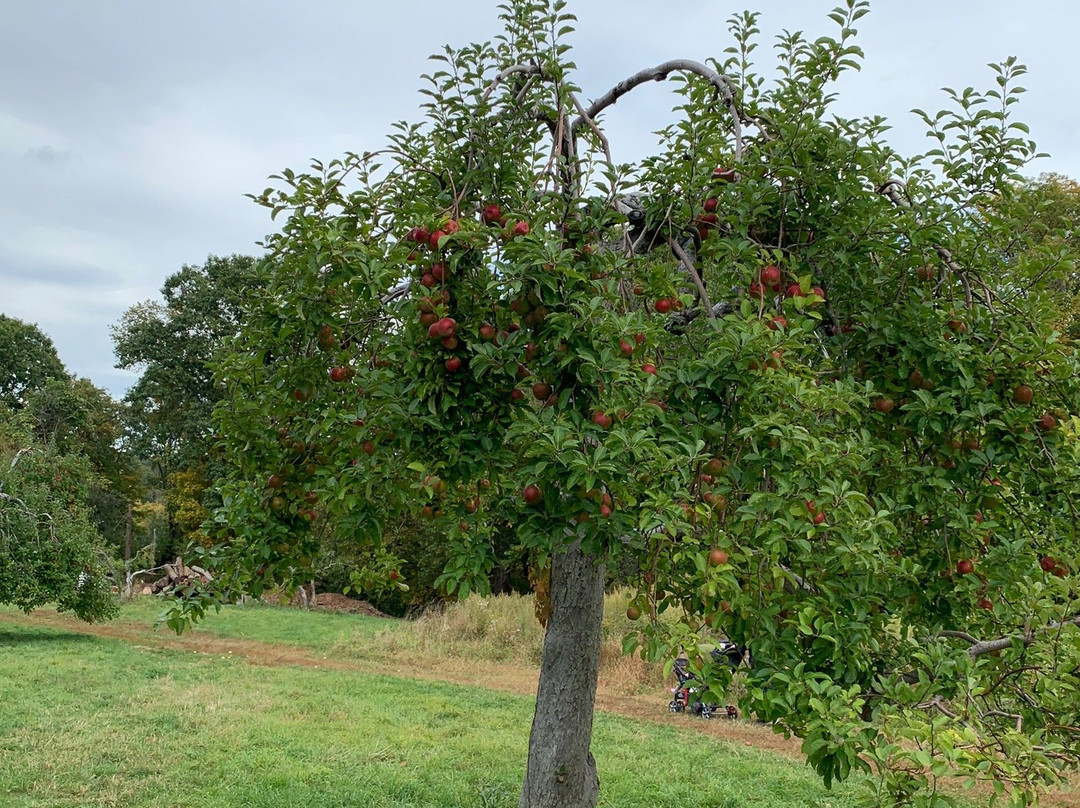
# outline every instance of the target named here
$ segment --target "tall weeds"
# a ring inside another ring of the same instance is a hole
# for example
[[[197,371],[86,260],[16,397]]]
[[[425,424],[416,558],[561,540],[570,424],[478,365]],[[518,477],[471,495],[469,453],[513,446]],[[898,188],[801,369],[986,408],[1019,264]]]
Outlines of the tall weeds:
[[[438,657],[455,657],[495,662],[507,662],[539,667],[545,633],[535,616],[533,595],[500,595],[489,598],[474,597],[430,609],[417,619],[378,633],[375,639],[376,645],[385,652],[409,652]],[[643,661],[638,656],[624,656],[621,651],[623,637],[634,627],[625,614],[629,599],[629,592],[617,591],[605,596],[600,665],[600,680],[605,686],[630,693],[663,687],[662,665]]]

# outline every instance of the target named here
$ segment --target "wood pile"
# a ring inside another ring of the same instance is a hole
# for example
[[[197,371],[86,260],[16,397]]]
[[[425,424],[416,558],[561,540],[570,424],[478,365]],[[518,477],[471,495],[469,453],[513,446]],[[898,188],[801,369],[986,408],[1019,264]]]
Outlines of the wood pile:
[[[193,585],[198,586],[208,584],[213,581],[213,577],[207,570],[195,565],[185,565],[182,558],[178,557],[174,563],[163,565],[164,575],[151,583],[149,587],[149,594],[162,594],[171,593],[178,588]]]

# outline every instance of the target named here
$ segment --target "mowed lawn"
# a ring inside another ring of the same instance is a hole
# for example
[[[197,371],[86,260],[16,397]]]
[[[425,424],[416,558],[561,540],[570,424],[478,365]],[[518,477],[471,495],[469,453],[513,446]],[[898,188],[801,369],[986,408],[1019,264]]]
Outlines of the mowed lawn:
[[[10,610],[0,610],[0,805],[10,808],[121,806],[128,808],[235,808],[461,806],[516,807],[533,700],[482,689],[347,671],[285,666],[255,666],[234,658],[96,637],[4,621]],[[600,805],[623,808],[853,806],[852,788],[826,790],[805,764],[767,752],[730,744],[687,730],[599,714],[593,743],[602,783]],[[227,636],[329,649],[350,632],[362,637],[388,625],[388,620],[273,609],[236,609],[211,619],[206,629]],[[121,620],[148,621],[152,615],[145,605],[125,612]]]

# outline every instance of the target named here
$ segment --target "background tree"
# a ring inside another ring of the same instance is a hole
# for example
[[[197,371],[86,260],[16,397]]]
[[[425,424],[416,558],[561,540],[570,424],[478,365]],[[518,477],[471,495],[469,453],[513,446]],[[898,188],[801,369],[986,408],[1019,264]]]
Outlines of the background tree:
[[[58,356],[51,339],[35,325],[0,314],[0,402],[12,409],[21,409],[29,392],[42,386],[50,379],[62,379],[68,376]]]
[[[755,72],[756,17],[732,20],[732,45],[721,63],[673,61],[642,71],[585,105],[571,75],[564,4],[519,1],[504,7],[505,33],[492,44],[447,51],[428,80],[425,124],[400,126],[379,156],[351,154],[302,174],[286,171],[257,200],[285,217],[231,350],[220,365],[227,398],[216,414],[232,467],[206,560],[220,571],[218,598],[299,577],[318,553],[320,532],[353,537],[371,554],[362,582],[399,580],[400,568],[381,543],[382,528],[400,512],[424,513],[444,524],[450,556],[441,584],[454,595],[487,588],[498,535],[511,525],[521,551],[549,561],[551,605],[521,806],[591,806],[599,791],[590,745],[606,562],[638,570],[634,615],[677,610],[679,622],[647,620],[626,645],[656,659],[685,651],[698,674],[722,688],[727,674],[706,652],[720,635],[751,649],[754,663],[742,707],[804,739],[804,752],[828,783],[865,769],[882,801],[938,806],[937,777],[955,772],[992,781],[1018,803],[1078,763],[1077,442],[1065,425],[1078,399],[1076,352],[1052,333],[1057,311],[1034,252],[1021,271],[1008,260],[1008,246],[1032,221],[987,209],[1014,188],[1035,147],[1010,117],[1022,68],[1011,61],[996,68],[997,90],[951,93],[952,109],[924,117],[939,145],[925,155],[905,160],[880,143],[885,122],[832,117],[832,83],[861,56],[851,37],[866,4],[853,0],[833,14],[837,37],[778,37],[779,78],[768,82]],[[677,79],[677,121],[661,131],[657,153],[637,166],[614,165],[600,119],[606,108],[644,82]],[[172,623],[201,615],[213,600],[187,598]]]
[[[1080,185],[1073,179],[1054,173],[1049,173],[1018,184],[1012,193],[1004,194],[996,200],[988,215],[994,215],[1000,209],[1007,208],[1006,216],[1028,222],[1008,247],[1009,259],[1019,273],[1041,272],[1040,284],[1057,289],[1056,306],[1060,313],[1060,329],[1073,341],[1080,337],[1080,271],[1075,262],[1080,250]]]
[[[88,505],[95,525],[107,543],[122,553],[125,560],[130,557],[133,525],[132,508],[144,495],[143,470],[138,460],[125,446],[125,408],[87,379],[64,378],[50,380],[27,396],[24,414],[36,440],[61,455],[80,455],[86,459],[92,474],[88,488]]]
[[[212,367],[214,353],[221,342],[232,337],[239,329],[243,296],[250,294],[256,258],[236,255],[224,257],[210,255],[202,265],[187,265],[167,278],[162,288],[162,302],[148,301],[130,307],[112,331],[118,368],[141,370],[140,376],[124,398],[131,412],[132,449],[152,467],[158,488],[164,491],[165,501],[183,509],[183,515],[170,505],[170,539],[159,544],[163,553],[175,552],[194,533],[192,515],[213,502],[211,482],[216,475],[214,439],[211,423],[212,408],[221,398],[221,389],[215,384]]]

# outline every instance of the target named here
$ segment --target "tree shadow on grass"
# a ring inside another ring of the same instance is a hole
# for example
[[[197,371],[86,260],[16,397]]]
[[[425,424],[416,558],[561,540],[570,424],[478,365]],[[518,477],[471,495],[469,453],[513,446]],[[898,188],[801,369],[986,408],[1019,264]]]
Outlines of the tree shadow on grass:
[[[0,648],[43,643],[57,643],[82,644],[95,641],[94,637],[81,634],[34,629],[21,629],[9,630],[0,628]]]

